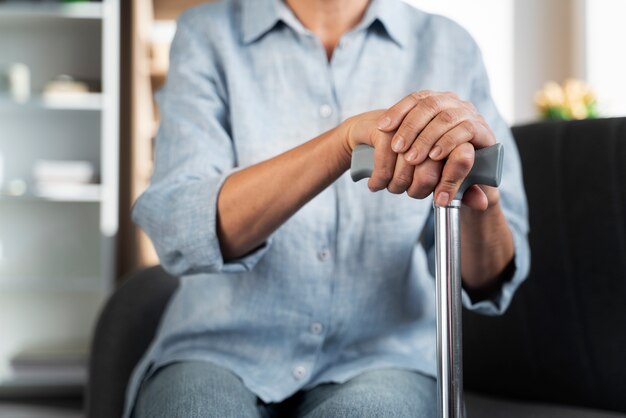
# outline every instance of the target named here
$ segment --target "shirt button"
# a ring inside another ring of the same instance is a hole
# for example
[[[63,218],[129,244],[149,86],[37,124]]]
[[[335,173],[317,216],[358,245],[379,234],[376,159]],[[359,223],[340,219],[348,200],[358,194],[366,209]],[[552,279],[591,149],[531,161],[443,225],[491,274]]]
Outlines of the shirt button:
[[[311,323],[310,329],[311,333],[316,334],[318,335],[322,333],[323,329],[323,325],[320,323],[313,323],[312,325]]]
[[[333,110],[331,106],[327,104],[323,104],[319,109],[319,113],[322,118],[326,118],[330,117],[333,113]]]
[[[305,377],[307,371],[305,367],[303,366],[298,366],[294,368],[292,372],[295,379],[299,380]]]
[[[318,259],[323,262],[327,260],[330,256],[330,251],[326,249],[322,249],[318,254]]]

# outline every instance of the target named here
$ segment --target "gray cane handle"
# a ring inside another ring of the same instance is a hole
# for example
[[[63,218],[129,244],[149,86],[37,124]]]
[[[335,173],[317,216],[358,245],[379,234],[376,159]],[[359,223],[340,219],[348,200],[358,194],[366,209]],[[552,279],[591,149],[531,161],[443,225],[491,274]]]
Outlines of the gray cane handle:
[[[491,186],[495,187],[499,186],[501,180],[504,152],[503,145],[499,143],[485,148],[476,150],[474,164],[470,172],[460,187],[455,199],[461,199],[465,191],[471,186],[475,184]],[[374,166],[374,148],[368,145],[360,144],[353,150],[350,173],[352,178],[355,182],[371,176]]]

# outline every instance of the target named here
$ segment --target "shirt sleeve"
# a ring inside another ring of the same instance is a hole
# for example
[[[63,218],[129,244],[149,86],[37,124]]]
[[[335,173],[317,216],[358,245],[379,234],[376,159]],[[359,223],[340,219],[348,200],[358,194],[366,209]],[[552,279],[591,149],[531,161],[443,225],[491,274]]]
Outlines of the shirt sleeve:
[[[504,144],[504,161],[501,185],[499,187],[501,198],[500,202],[505,216],[512,233],[515,253],[510,276],[503,279],[501,288],[486,299],[473,301],[463,288],[462,295],[463,305],[469,309],[487,315],[499,315],[504,313],[510,304],[516,290],[525,279],[528,274],[530,263],[530,254],[527,237],[528,231],[528,211],[522,176],[521,165],[518,151],[510,129],[499,113],[490,93],[489,81],[479,48],[468,34],[466,35],[470,42],[468,53],[469,60],[465,68],[469,68],[471,89],[469,95],[469,99],[475,106],[489,124],[496,136],[498,142]],[[434,277],[435,271],[435,253],[434,240],[430,239],[425,242],[427,246],[429,267],[430,272]],[[434,220],[432,215],[427,224],[424,236],[430,236],[429,228],[434,232]]]
[[[212,47],[203,22],[197,21],[192,13],[186,12],[178,20],[177,31],[171,47],[170,67],[166,84],[157,97],[162,118],[156,140],[154,172],[149,186],[136,202],[133,209],[133,220],[148,234],[154,245],[162,266],[170,273],[178,276],[201,273],[250,271],[268,249],[268,242],[242,258],[226,262],[221,254],[216,225],[218,195],[226,178],[236,170],[235,152],[229,130],[228,102],[223,77],[216,64],[217,54]]]

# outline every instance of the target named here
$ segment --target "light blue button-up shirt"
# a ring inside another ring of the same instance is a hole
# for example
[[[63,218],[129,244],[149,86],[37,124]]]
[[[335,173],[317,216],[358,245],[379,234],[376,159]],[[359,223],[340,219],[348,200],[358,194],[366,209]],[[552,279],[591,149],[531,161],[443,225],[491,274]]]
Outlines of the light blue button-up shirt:
[[[296,213],[257,250],[239,260],[225,261],[220,251],[216,229],[216,201],[223,181],[234,171],[282,153],[334,127],[351,115],[390,106],[414,90],[452,91],[475,104],[506,148],[500,199],[515,240],[515,273],[490,300],[473,301],[464,293],[465,307],[490,315],[503,312],[528,270],[526,203],[516,147],[491,98],[479,49],[467,32],[446,18],[423,13],[397,0],[373,0],[361,23],[342,38],[329,63],[321,42],[300,23],[281,0],[226,0],[193,8],[182,15],[172,48],[169,78],[158,97],[162,120],[156,143],[155,171],[150,186],[134,206],[134,220],[150,235],[165,269],[183,279],[168,307],[155,340],[134,372],[128,391],[127,414],[142,381],[162,365],[185,360],[208,360],[231,370],[265,402],[276,402],[323,382],[343,382],[366,370],[385,367],[405,368],[435,376],[435,287],[433,275],[432,199],[416,200],[386,192],[370,193],[365,182],[354,184],[346,173]]]

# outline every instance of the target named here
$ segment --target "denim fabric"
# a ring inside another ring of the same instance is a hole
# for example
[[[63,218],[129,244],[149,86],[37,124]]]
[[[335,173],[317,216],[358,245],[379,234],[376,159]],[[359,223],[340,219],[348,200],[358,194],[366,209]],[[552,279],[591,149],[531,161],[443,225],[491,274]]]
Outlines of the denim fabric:
[[[361,418],[365,417],[390,418],[408,417],[415,418],[430,418],[436,416],[436,380],[421,373],[397,369],[384,369],[365,372],[342,384],[323,384],[307,391],[301,391],[279,404],[266,404],[256,397],[237,376],[228,370],[207,362],[181,362],[171,364],[160,370],[144,383],[139,393],[133,418],[201,417],[208,418],[270,418],[276,417],[313,418]]]
[[[526,205],[517,150],[509,130],[494,105],[478,47],[465,30],[446,18],[423,13],[397,0],[373,0],[361,22],[342,38],[329,63],[321,42],[301,24],[281,0],[223,0],[191,9],[182,15],[172,47],[168,80],[158,96],[162,120],[156,141],[155,169],[151,184],[135,205],[133,217],[152,239],[165,270],[182,277],[181,286],[170,302],[155,340],[136,369],[128,388],[127,413],[132,406],[140,383],[160,367],[176,361],[207,360],[233,371],[253,393],[266,402],[280,402],[302,389],[308,389],[325,382],[343,382],[367,370],[393,367],[435,375],[435,285],[429,261],[433,253],[432,239],[422,233],[432,228],[432,199],[416,200],[386,192],[370,193],[365,182],[354,184],[347,173],[297,212],[258,249],[238,260],[223,261],[216,232],[216,202],[222,182],[233,172],[286,151],[338,125],[348,117],[369,110],[389,107],[414,90],[452,91],[475,104],[506,148],[500,199],[515,240],[515,274],[491,300],[472,301],[464,292],[464,306],[485,314],[501,314],[529,270]]]

